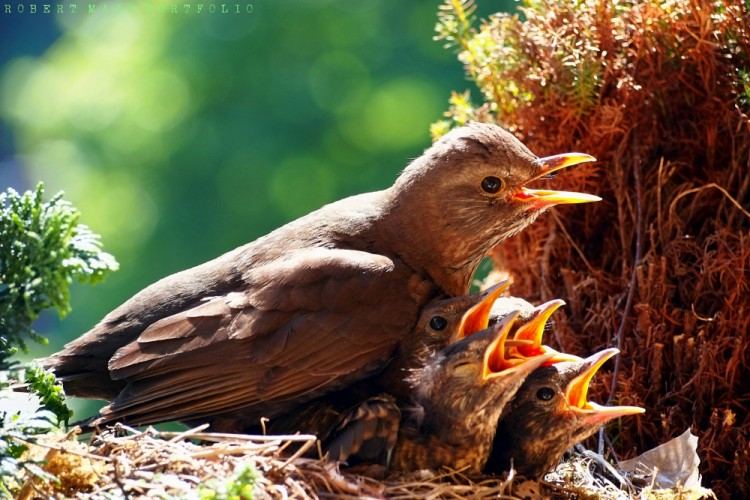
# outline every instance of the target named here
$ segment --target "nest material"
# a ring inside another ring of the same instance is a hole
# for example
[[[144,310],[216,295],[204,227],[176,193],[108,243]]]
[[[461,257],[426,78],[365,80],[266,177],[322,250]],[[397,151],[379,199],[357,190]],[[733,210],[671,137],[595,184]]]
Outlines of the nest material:
[[[232,498],[228,484],[235,484],[234,498],[390,498],[509,498],[588,498],[621,499],[633,498],[696,499],[711,494],[707,491],[656,490],[635,480],[598,471],[598,461],[591,452],[575,454],[565,461],[544,481],[533,481],[515,477],[512,473],[505,478],[489,477],[473,479],[455,471],[388,474],[375,468],[357,471],[342,469],[341,464],[324,459],[300,458],[303,452],[316,446],[315,436],[255,436],[204,432],[202,427],[181,433],[156,431],[150,428],[142,432],[117,424],[114,428],[92,438],[88,444],[72,440],[74,433],[46,435],[42,443],[31,446],[30,454],[46,462],[42,469],[58,476],[59,483],[25,475],[17,498],[24,500],[40,498],[75,498],[98,499],[125,498]],[[237,487],[239,474],[249,486],[243,490]],[[283,453],[296,444],[303,444],[295,454]]]
[[[622,349],[613,375],[599,378],[590,391],[594,401],[641,405],[648,410],[643,417],[623,419],[615,431],[618,451],[625,456],[644,451],[691,428],[700,438],[701,473],[719,496],[750,497],[750,388],[748,384],[750,313],[750,46],[750,3],[733,1],[670,1],[622,2],[586,1],[528,2],[524,19],[501,15],[490,18],[458,55],[490,104],[468,111],[464,96],[454,94],[449,115],[459,122],[461,116],[505,124],[540,156],[578,150],[596,156],[598,163],[578,166],[561,174],[553,183],[555,188],[594,193],[605,199],[601,203],[555,210],[492,253],[498,272],[512,275],[514,294],[533,300],[565,299],[569,306],[559,314],[552,345],[580,356],[614,345]]]

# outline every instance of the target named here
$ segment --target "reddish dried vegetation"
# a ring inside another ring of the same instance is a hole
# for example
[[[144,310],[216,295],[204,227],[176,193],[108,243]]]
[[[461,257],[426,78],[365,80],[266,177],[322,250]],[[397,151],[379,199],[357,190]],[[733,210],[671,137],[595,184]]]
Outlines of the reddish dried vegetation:
[[[471,5],[454,1],[444,7],[437,30],[460,48],[459,57],[484,94],[485,105],[472,107],[467,94],[454,94],[448,115],[456,124],[469,119],[495,121],[511,129],[539,156],[577,150],[594,155],[600,161],[563,172],[553,183],[555,188],[583,191],[603,196],[602,203],[559,209],[495,251],[495,265],[514,277],[514,294],[531,299],[565,298],[569,305],[559,316],[553,342],[568,352],[585,355],[607,346],[621,346],[613,403],[642,405],[649,411],[644,417],[623,419],[620,429],[609,430],[621,455],[641,452],[691,428],[699,436],[704,482],[722,496],[750,496],[750,414],[750,348],[750,92],[750,3],[733,1],[649,1],[641,3],[585,0],[527,3],[523,20],[503,15],[493,16],[476,31],[470,23]],[[600,378],[591,395],[594,401],[607,401],[613,376]],[[432,133],[441,134],[451,122],[435,123]]]

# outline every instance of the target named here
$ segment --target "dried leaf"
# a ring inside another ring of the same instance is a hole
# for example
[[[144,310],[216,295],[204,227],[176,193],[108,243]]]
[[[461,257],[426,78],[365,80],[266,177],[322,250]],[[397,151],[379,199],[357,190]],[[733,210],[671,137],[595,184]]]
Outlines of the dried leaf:
[[[652,477],[654,488],[670,488],[681,487],[687,489],[699,489],[701,485],[701,477],[699,473],[700,458],[697,453],[698,439],[688,428],[683,434],[632,459],[620,462],[620,467],[623,471],[641,473]]]

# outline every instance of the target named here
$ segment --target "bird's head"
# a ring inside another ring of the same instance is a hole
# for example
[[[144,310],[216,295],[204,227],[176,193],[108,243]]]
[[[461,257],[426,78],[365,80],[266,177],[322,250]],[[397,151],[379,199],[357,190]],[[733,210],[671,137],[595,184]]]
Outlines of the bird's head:
[[[462,296],[434,300],[423,306],[416,324],[411,333],[402,340],[396,352],[383,373],[382,379],[387,381],[391,394],[411,394],[411,387],[404,379],[404,373],[411,369],[424,366],[425,362],[438,351],[464,337],[488,327],[490,310],[496,298],[510,285],[510,281],[502,281],[486,290]]]
[[[508,350],[519,342],[507,339],[518,312],[508,316],[491,328],[472,334],[436,353],[428,359],[423,367],[415,371],[410,380],[414,390],[416,402],[425,408],[426,418],[434,417],[444,423],[448,421],[463,427],[472,426],[479,422],[493,428],[505,404],[509,401],[531,372],[552,358],[553,354],[543,354],[539,356],[520,359],[508,357]]]
[[[480,259],[493,247],[504,239],[517,233],[533,222],[540,213],[554,205],[599,201],[599,197],[581,193],[535,189],[529,185],[564,168],[584,162],[596,161],[593,157],[580,153],[571,153],[542,158],[538,158],[510,133],[493,124],[473,123],[450,131],[406,168],[391,189],[389,210],[395,215],[400,236],[414,246],[440,250],[441,256],[426,255],[432,261],[441,257],[443,267],[449,267],[454,274],[461,274],[459,286],[444,279],[443,288],[452,295],[465,295],[471,277]]]
[[[431,301],[423,307],[412,336],[408,339],[423,346],[417,356],[421,359],[469,335],[488,328],[490,319],[490,311],[494,302],[510,285],[510,280],[505,280],[498,283],[487,289],[472,294]],[[405,354],[411,358],[413,354],[408,350]]]
[[[513,444],[514,450],[506,450],[508,454],[516,453],[516,467],[522,474],[533,476],[544,474],[557,463],[565,450],[589,436],[606,422],[618,417],[643,413],[643,408],[631,406],[604,406],[588,401],[587,396],[589,385],[596,372],[608,359],[618,353],[618,349],[607,349],[584,359],[557,363],[539,368],[526,379],[511,404],[507,405],[501,417],[497,434]]]

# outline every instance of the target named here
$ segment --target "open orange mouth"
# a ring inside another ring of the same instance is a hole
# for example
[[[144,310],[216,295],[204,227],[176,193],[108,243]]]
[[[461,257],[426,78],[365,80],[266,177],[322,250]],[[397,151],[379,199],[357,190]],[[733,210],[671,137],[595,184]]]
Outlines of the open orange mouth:
[[[645,412],[644,408],[633,406],[602,406],[588,401],[587,396],[590,383],[593,377],[602,365],[609,359],[620,352],[617,348],[609,348],[586,358],[586,368],[577,376],[569,382],[565,390],[565,398],[570,408],[579,418],[592,423],[603,423],[612,419],[628,415],[640,414]]]
[[[530,357],[548,353],[553,354],[549,364],[568,361],[583,361],[580,357],[565,353],[562,353],[542,344],[542,340],[546,325],[552,314],[560,307],[566,303],[562,300],[556,299],[540,305],[535,308],[535,314],[533,318],[523,325],[519,327],[514,336],[514,340],[527,341],[525,344],[510,349],[510,355],[520,357]]]
[[[516,319],[520,313],[519,311],[514,311],[507,315],[494,327],[495,337],[485,351],[483,365],[483,380],[487,380],[501,376],[514,375],[522,376],[529,373],[551,359],[554,355],[545,353],[524,359],[508,357],[508,336]]]
[[[511,284],[511,280],[505,280],[496,284],[484,291],[484,297],[464,314],[454,337],[449,339],[449,343],[453,343],[481,330],[488,328],[491,309],[495,301],[503,292],[509,288]]]

